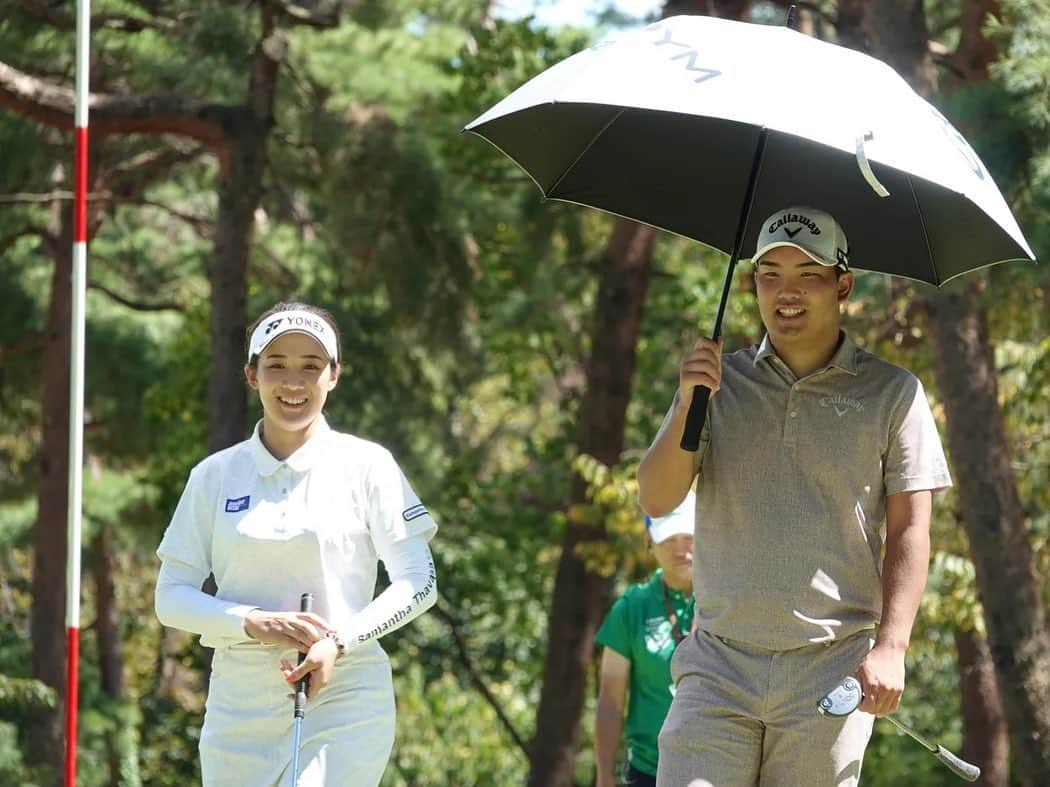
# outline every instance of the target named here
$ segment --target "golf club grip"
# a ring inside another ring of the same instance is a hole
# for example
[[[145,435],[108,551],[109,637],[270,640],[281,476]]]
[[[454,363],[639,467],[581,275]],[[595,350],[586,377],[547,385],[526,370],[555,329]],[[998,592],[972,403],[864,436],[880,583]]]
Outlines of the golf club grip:
[[[295,690],[294,709],[294,716],[300,718],[304,716],[304,709],[306,701],[306,695],[309,684],[309,675],[307,675],[296,682]],[[301,594],[300,605],[300,612],[312,612],[313,595],[309,592]],[[297,664],[301,665],[304,661],[306,657],[305,653],[299,652]]]
[[[700,437],[706,417],[707,406],[711,392],[710,387],[694,386],[692,400],[687,415],[680,446],[683,450],[694,452],[699,449]]]
[[[935,756],[954,773],[961,778],[969,782],[974,782],[980,777],[981,771],[979,767],[963,760],[938,743]]]

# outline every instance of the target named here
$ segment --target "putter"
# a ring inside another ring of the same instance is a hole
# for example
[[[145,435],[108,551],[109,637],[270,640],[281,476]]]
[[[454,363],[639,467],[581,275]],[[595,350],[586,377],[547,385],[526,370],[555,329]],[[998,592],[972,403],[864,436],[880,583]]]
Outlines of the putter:
[[[296,682],[294,701],[294,723],[292,769],[292,787],[296,787],[298,783],[298,767],[299,751],[301,742],[302,724],[305,714],[306,695],[309,683],[308,675]],[[307,592],[301,595],[300,604],[300,612],[312,612],[313,594]],[[300,652],[298,658],[298,664],[302,664],[307,654]]]
[[[963,780],[974,783],[980,776],[981,772],[979,767],[963,760],[939,744],[931,743],[906,725],[891,716],[881,716],[880,718],[887,720],[930,752],[942,763]],[[841,683],[821,698],[818,704],[818,711],[823,715],[838,717],[849,715],[858,707],[864,697],[859,681],[852,677],[846,677]]]

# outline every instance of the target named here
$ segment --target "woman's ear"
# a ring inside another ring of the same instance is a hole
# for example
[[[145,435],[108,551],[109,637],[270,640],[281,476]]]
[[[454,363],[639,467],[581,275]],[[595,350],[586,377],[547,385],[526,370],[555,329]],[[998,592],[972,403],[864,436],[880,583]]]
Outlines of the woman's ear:
[[[330,374],[327,391],[331,391],[335,388],[339,378],[341,367],[338,363],[329,365]]]
[[[247,383],[251,388],[256,389],[258,388],[257,375],[257,368],[246,364],[244,367],[244,372]]]

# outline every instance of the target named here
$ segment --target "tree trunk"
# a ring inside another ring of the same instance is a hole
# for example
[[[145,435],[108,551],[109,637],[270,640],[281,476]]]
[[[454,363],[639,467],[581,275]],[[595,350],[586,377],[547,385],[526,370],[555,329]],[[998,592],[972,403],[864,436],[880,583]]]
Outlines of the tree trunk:
[[[43,367],[41,461],[37,492],[37,516],[34,529],[31,624],[31,669],[33,677],[54,688],[60,701],[55,708],[32,711],[28,723],[28,763],[52,767],[57,781],[64,761],[64,733],[63,720],[65,689],[66,637],[65,616],[70,414],[69,410],[72,292],[72,234],[67,221],[60,217],[56,222],[58,230],[48,243],[54,260]]]
[[[124,695],[123,657],[119,622],[120,618],[114,578],[117,572],[111,526],[107,524],[100,528],[91,545],[93,574],[96,590],[96,617],[94,629],[98,650],[101,690],[116,703],[122,702]],[[110,736],[107,742],[110,777],[110,785],[120,785],[122,751],[119,743],[123,736]]]
[[[1012,751],[1022,785],[1042,785],[1050,771],[1050,651],[1041,583],[1035,568],[1033,552],[1011,467],[1002,413],[999,405],[994,357],[975,284],[927,298],[929,329],[934,339],[936,377],[947,413],[948,443],[962,512],[968,535],[987,627],[989,643],[1010,730]]]
[[[242,368],[245,362],[245,342],[247,274],[256,211],[262,191],[265,140],[245,129],[240,135],[230,135],[227,171],[221,175],[213,256],[209,271],[211,291],[210,320],[210,365],[208,389],[209,415],[209,452],[216,452],[244,439],[247,419],[247,402]]]
[[[991,655],[986,639],[973,630],[957,630],[954,634],[958,656],[957,666],[962,696],[961,704],[963,717],[964,739],[962,753],[963,758],[980,766],[982,774],[978,783],[984,787],[1009,787],[1009,734]]]
[[[95,582],[97,615],[94,626],[98,647],[101,688],[106,695],[115,700],[122,700],[124,693],[123,662],[119,620],[119,610],[116,597],[116,587],[114,579],[116,572],[116,561],[113,547],[111,526],[103,525],[92,543],[94,578]]]
[[[570,523],[566,526],[553,594],[541,696],[532,748],[528,784],[532,787],[564,787],[573,784],[573,771],[588,672],[594,649],[594,637],[606,609],[611,580],[588,572],[577,551],[577,545],[605,538],[604,527]],[[638,335],[650,276],[655,229],[618,218],[602,260],[602,272],[591,337],[591,351],[586,373],[586,390],[579,409],[578,450],[610,465],[618,464],[623,449],[625,424],[635,363]],[[571,504],[586,502],[586,483],[577,476],[572,483]]]
[[[246,104],[228,111],[224,126],[225,148],[224,165],[220,174],[218,210],[213,258],[209,273],[211,288],[210,334],[211,348],[208,400],[209,404],[209,451],[215,452],[245,439],[247,404],[242,370],[245,360],[245,335],[248,268],[251,252],[256,211],[260,205],[267,166],[267,141],[272,128],[278,70],[287,48],[283,33],[275,28],[272,8],[265,2],[261,7],[262,34],[255,50]]]

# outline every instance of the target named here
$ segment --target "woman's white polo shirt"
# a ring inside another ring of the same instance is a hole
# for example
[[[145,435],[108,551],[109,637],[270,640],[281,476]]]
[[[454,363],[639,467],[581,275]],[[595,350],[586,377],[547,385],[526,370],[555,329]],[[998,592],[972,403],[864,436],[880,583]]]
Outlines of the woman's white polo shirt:
[[[314,611],[340,630],[374,599],[378,560],[396,542],[421,535],[429,541],[438,527],[411,487],[390,452],[378,444],[332,430],[321,417],[315,434],[298,450],[282,462],[271,455],[261,441],[259,423],[250,439],[206,458],[194,468],[156,554],[182,576],[201,583],[212,572],[218,588],[215,598],[195,616],[204,646],[221,647],[249,640],[243,629],[244,616],[252,609],[296,611],[302,592],[314,593]]]

